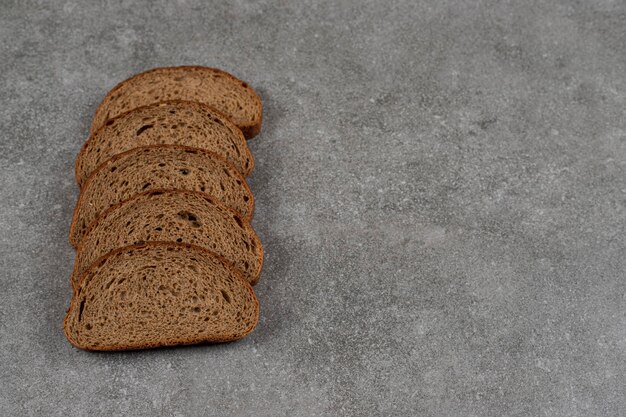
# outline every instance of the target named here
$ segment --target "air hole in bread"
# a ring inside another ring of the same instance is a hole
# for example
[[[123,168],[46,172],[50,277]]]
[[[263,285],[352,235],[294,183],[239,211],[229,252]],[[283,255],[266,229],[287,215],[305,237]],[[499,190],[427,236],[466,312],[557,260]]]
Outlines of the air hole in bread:
[[[105,289],[108,290],[111,286],[115,280],[115,278],[112,279],[106,284]]]
[[[189,212],[183,211],[177,213],[177,215],[180,220],[184,220],[188,221],[193,222],[197,221],[197,216],[194,214]]]
[[[145,125],[138,129],[136,133],[136,136],[138,136],[140,135],[147,130],[151,128],[153,128],[154,125],[150,124],[151,125]]]
[[[233,216],[233,217],[239,226],[239,227],[243,228],[243,223],[240,217],[236,215]]]
[[[85,302],[85,300],[82,300],[80,304],[79,310],[78,321],[81,321],[84,308]]]
[[[222,296],[226,302],[230,304],[231,300],[231,299],[228,293],[223,290],[220,290]]]
[[[114,124],[115,122],[116,121],[112,119],[110,121],[109,119],[106,123],[106,126],[110,126]]]
[[[190,171],[187,169],[181,169],[180,172],[183,175],[188,175]]]

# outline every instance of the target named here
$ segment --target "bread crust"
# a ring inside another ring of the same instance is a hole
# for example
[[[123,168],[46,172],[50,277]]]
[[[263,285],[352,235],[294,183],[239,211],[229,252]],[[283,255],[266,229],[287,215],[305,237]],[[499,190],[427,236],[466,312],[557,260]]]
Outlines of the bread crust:
[[[257,113],[256,112],[257,119],[255,123],[237,125],[247,139],[251,139],[260,133],[262,122],[262,104],[258,93],[246,82],[223,70],[217,68],[204,66],[184,65],[185,66],[161,67],[153,68],[149,70],[136,74],[117,84],[109,91],[95,111],[94,117],[90,131],[92,134],[105,124],[109,118],[105,117],[100,125],[95,123],[97,116],[104,111],[104,107],[108,101],[109,97],[115,93],[127,83],[153,74],[157,72],[192,71],[202,72],[203,71],[218,73],[234,81],[250,92],[256,103]]]

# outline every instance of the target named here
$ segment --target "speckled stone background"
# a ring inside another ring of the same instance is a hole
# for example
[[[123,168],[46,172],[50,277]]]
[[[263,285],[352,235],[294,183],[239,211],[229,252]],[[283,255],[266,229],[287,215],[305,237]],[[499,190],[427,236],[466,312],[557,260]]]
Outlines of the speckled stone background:
[[[0,0],[0,416],[626,416],[626,3],[620,0],[586,1],[301,1],[215,2],[183,0],[86,2]],[[93,111],[110,87],[133,74],[153,66],[197,64],[221,67],[252,83],[265,103],[263,134],[249,143],[257,163],[249,182],[258,202],[254,225],[266,247],[265,268],[257,290],[262,306],[260,323],[253,334],[239,343],[110,354],[87,353],[73,348],[62,335],[62,320],[70,299],[69,276],[75,255],[66,238],[77,191],[73,176],[73,161],[87,133]]]

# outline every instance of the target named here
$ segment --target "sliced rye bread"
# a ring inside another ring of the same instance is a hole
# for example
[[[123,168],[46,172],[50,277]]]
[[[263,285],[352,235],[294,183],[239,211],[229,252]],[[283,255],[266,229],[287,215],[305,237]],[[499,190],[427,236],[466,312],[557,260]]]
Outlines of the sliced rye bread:
[[[230,74],[218,69],[198,66],[181,66],[175,67],[156,68],[136,75],[120,83],[109,92],[97,109],[92,122],[91,133],[95,132],[110,119],[131,109],[167,100],[176,99],[200,102],[210,105],[230,118],[241,130],[246,138],[251,138],[257,135],[260,131],[262,119],[262,107],[260,99],[256,92],[246,83]]]
[[[76,160],[75,173],[78,184],[82,186],[92,172],[101,164],[115,155],[137,147],[162,144],[176,144],[209,150],[222,156],[236,167],[244,177],[252,171],[254,163],[252,155],[240,130],[222,114],[207,106],[199,103],[180,101],[169,101],[134,109],[108,121],[105,126],[93,133],[80,150]]]
[[[192,245],[171,243],[154,242],[141,245],[128,246],[111,252],[98,260],[83,275],[73,297],[64,322],[64,331],[69,341],[78,348],[90,350],[125,350],[210,342],[221,342],[237,340],[249,334],[258,323],[259,307],[254,291],[238,271],[230,267],[218,256],[204,249]]]
[[[92,174],[82,188],[74,212],[70,229],[70,243],[76,248],[88,228],[105,210],[137,194],[155,189],[180,189],[207,193],[228,207],[236,211],[246,220],[250,220],[254,209],[254,198],[244,179],[232,165],[215,153],[196,148],[185,147],[177,145],[158,145],[149,147],[135,148],[115,156],[102,164]]]
[[[71,278],[72,287],[76,288],[81,275],[95,260],[112,250],[129,245],[153,241],[166,241],[193,244],[214,252],[228,260],[253,286],[258,281],[263,263],[263,250],[260,240],[249,223],[238,214],[219,203],[213,198],[203,193],[179,190],[155,190],[137,195],[107,210],[91,227],[78,247],[74,269]]]

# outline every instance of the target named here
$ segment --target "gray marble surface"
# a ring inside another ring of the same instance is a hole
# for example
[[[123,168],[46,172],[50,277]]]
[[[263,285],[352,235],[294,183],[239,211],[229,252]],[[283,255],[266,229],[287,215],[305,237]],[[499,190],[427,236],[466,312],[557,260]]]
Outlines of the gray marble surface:
[[[626,2],[614,1],[307,1],[211,2],[186,0],[78,2],[1,0],[0,17],[0,416],[626,416]],[[69,276],[75,255],[66,238],[77,191],[73,175],[74,158],[87,134],[93,112],[108,89],[130,75],[155,66],[199,64],[223,68],[250,82],[262,96],[265,121],[262,134],[249,143],[257,162],[249,182],[258,202],[254,223],[268,253],[258,292],[262,309],[256,332],[239,343],[110,354],[87,353],[73,348],[62,335],[62,320],[70,299]]]

